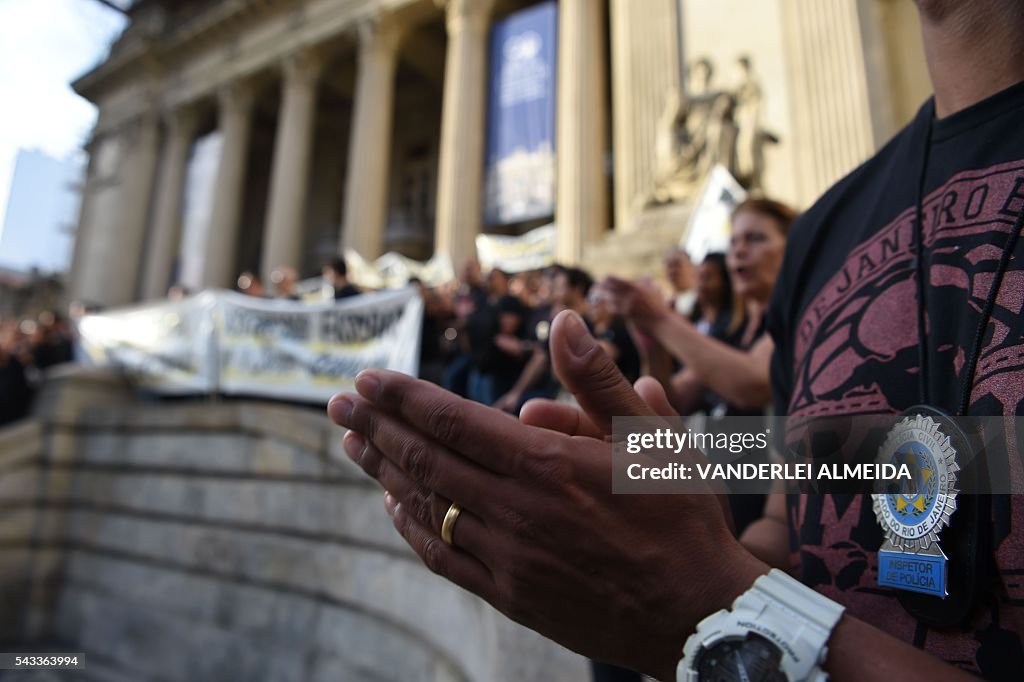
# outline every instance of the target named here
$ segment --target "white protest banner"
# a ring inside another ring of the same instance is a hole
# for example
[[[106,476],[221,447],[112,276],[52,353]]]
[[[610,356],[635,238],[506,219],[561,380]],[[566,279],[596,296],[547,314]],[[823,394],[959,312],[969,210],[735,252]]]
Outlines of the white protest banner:
[[[219,391],[226,394],[245,394],[325,403],[336,391],[353,388],[355,375],[369,367],[380,367],[415,375],[418,369],[423,303],[415,288],[363,294],[342,301],[309,304],[286,301],[271,301],[227,293],[218,295],[217,330],[219,353]]]
[[[398,288],[407,285],[411,278],[418,278],[426,287],[436,287],[454,279],[454,272],[450,261],[445,254],[438,254],[429,260],[424,262],[414,260],[395,252],[388,252],[376,260],[373,264],[379,274],[385,286],[389,288]]]
[[[86,316],[77,323],[82,358],[87,364],[120,369],[146,388],[168,395],[210,392],[215,389],[216,377],[215,353],[212,323],[216,297],[209,293],[186,299]]]
[[[731,213],[747,197],[747,193],[725,167],[717,164],[710,172],[692,213],[686,229],[679,242],[694,263],[700,264],[708,253],[728,251],[731,232]]]
[[[347,276],[349,281],[361,287],[376,289],[383,287],[384,283],[383,279],[374,264],[363,258],[359,253],[352,249],[346,249],[344,255],[347,268]]]
[[[141,385],[165,395],[213,393],[237,394],[324,403],[337,391],[353,388],[355,375],[368,367],[381,367],[415,375],[418,368],[424,303],[415,289],[411,288],[366,294],[335,302],[305,303],[249,297],[232,292],[208,292],[179,302],[168,302],[83,317],[78,325],[83,359],[89,364],[123,370]]]
[[[439,254],[427,261],[417,261],[392,251],[384,254],[371,263],[367,261],[359,254],[350,248],[345,254],[349,280],[359,286],[373,289],[382,288],[400,288],[406,286],[413,277],[417,278],[426,286],[431,288],[440,286],[455,279],[454,271],[447,255]]]
[[[544,268],[555,263],[555,256],[557,232],[554,223],[534,229],[520,236],[512,236],[480,234],[476,238],[476,245],[479,263],[484,271],[497,268],[508,273],[515,273]]]
[[[439,253],[424,263],[405,259],[410,263],[418,264],[418,270],[413,270],[412,274],[423,282],[426,287],[434,288],[456,280],[454,269],[450,259],[447,254]]]

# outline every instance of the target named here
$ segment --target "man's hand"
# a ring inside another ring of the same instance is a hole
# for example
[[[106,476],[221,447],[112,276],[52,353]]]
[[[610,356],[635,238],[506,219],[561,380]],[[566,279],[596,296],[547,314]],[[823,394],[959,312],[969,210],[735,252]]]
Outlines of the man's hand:
[[[399,532],[432,570],[486,599],[508,616],[580,653],[670,679],[684,642],[700,619],[729,604],[768,568],[736,543],[714,495],[634,496],[611,494],[611,443],[597,435],[610,432],[611,415],[655,416],[654,410],[631,388],[574,313],[561,313],[552,326],[551,353],[556,372],[581,403],[586,417],[575,436],[521,423],[510,416],[457,397],[433,385],[381,369],[364,372],[357,380],[358,395],[336,395],[327,409],[336,422],[351,429],[345,439],[346,452],[387,490],[386,502]],[[453,499],[462,507],[450,547],[439,536],[442,520]]]
[[[520,421],[529,425],[552,430],[572,436],[586,436],[602,439],[610,437],[612,431],[599,428],[595,422],[601,423],[604,429],[610,429],[610,425],[604,419],[600,410],[596,409],[592,417],[580,407],[570,404],[542,398],[529,400],[523,407],[520,416]],[[679,415],[670,404],[663,388],[658,381],[650,377],[641,377],[634,386],[635,392],[654,414],[664,417],[678,417]],[[587,401],[584,396],[584,403],[594,408],[598,408]]]

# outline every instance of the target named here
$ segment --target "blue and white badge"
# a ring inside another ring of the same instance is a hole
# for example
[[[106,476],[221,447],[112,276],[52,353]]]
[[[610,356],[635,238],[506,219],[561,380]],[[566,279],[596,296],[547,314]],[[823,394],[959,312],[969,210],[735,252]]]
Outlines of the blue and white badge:
[[[906,464],[912,476],[912,481],[905,482],[901,491],[872,495],[874,511],[886,538],[878,554],[879,585],[946,598],[947,594],[947,558],[939,545],[938,534],[949,525],[951,515],[956,509],[956,474],[959,470],[956,460],[956,453],[949,436],[943,433],[938,422],[927,416],[918,414],[906,417],[892,428],[879,452],[878,463]]]

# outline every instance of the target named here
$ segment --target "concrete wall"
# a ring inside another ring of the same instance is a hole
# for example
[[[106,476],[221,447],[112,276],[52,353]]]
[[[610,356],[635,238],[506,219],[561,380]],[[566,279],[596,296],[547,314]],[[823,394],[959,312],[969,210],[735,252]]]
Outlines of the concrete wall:
[[[35,420],[29,420],[0,430],[0,641],[15,639],[27,626],[25,619],[29,609],[33,552],[33,537],[38,519],[34,501],[41,479],[40,463],[43,444],[41,424]]]
[[[483,602],[427,571],[392,529],[378,489],[342,454],[340,434],[318,410],[261,403],[139,403],[109,376],[71,374],[50,383],[42,397],[39,420],[0,435],[0,595],[0,628],[23,639],[70,642],[104,670],[99,679],[170,680],[367,680],[422,681],[586,680],[586,661],[504,618]]]

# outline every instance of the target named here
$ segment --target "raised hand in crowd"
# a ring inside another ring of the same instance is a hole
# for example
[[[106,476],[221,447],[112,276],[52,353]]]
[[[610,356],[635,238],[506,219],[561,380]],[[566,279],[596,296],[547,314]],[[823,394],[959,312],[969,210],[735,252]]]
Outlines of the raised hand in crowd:
[[[660,289],[649,278],[633,281],[609,275],[596,285],[613,312],[626,318],[644,332],[651,333],[670,315],[679,316],[676,312],[667,305]]]

